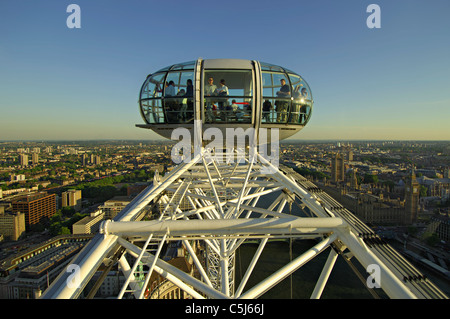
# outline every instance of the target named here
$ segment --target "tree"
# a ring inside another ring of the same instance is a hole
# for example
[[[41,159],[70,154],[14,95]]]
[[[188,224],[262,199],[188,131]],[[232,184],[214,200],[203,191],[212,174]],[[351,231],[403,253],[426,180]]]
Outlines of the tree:
[[[428,190],[426,186],[422,185],[420,185],[420,192],[419,196],[422,197],[426,197],[428,192]]]
[[[58,235],[67,235],[71,234],[71,232],[69,228],[67,227],[61,227],[61,228]]]
[[[72,217],[70,216],[74,215],[75,211],[74,207],[66,206],[68,207],[62,207],[61,210],[62,215],[68,217]]]
[[[437,245],[440,241],[440,239],[436,233],[430,233],[428,232],[423,235],[423,239],[427,245],[433,246]]]
[[[364,177],[364,183],[374,184],[378,183],[378,176],[376,175],[369,174],[365,174]]]

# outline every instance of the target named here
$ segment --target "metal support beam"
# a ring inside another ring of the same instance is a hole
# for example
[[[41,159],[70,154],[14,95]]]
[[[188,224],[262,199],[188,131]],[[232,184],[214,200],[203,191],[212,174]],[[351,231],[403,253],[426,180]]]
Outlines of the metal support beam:
[[[173,282],[177,286],[191,294],[195,298],[203,298],[200,294],[196,293],[194,296],[193,294],[187,290],[190,285],[210,298],[219,299],[227,299],[228,297],[220,292],[215,290],[204,283],[184,272],[162,260],[158,258],[155,265],[155,271],[165,278]],[[138,256],[141,251],[140,248],[121,238],[119,238],[118,241],[128,252]],[[146,252],[144,252],[143,262],[150,264],[154,260],[154,256]],[[192,288],[189,289],[193,290]]]
[[[311,299],[320,299],[320,298],[333,268],[338,256],[338,254],[332,247],[326,262],[323,268],[320,276],[317,282],[313,292],[311,296]]]
[[[239,286],[236,292],[235,297],[238,298],[241,294],[258,260],[268,240],[268,238],[263,238],[265,239],[262,239],[254,255],[246,272],[243,277]]]
[[[343,242],[354,255],[365,269],[367,269],[369,265],[377,265],[381,269],[380,278],[380,282],[378,283],[390,298],[407,299],[415,299],[417,298],[393,273],[375,254],[370,251],[362,240],[357,238],[351,231],[341,231],[338,229],[335,231],[339,234],[339,239]]]
[[[150,233],[163,235],[168,229],[172,237],[178,234],[186,236],[191,235],[196,235],[253,234],[258,233],[269,234],[284,234],[295,233],[324,232],[341,227],[346,227],[346,223],[341,218],[321,218],[299,217],[292,217],[290,218],[259,218],[251,219],[209,220],[173,220],[130,222],[114,222],[108,221],[103,223],[101,227],[101,232],[105,234],[117,234],[123,236],[130,236],[138,234]]]
[[[152,273],[156,263],[156,261],[160,254],[166,238],[167,237],[167,233],[166,233],[160,242],[154,259],[152,262],[147,274],[146,275],[145,280],[140,292],[139,299],[142,299],[146,290]],[[143,251],[145,251],[144,248]]]
[[[261,282],[252,288],[248,291],[241,295],[240,299],[254,299],[259,297],[274,286],[280,282],[303,265],[319,254],[330,245],[337,239],[337,234],[332,234],[327,238],[317,244],[306,252],[301,255]]]

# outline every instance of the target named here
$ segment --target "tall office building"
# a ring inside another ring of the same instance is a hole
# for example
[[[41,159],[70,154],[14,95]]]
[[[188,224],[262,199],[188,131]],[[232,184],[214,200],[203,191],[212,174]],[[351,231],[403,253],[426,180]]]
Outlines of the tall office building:
[[[420,185],[417,181],[414,171],[412,170],[410,175],[406,182],[405,189],[405,223],[409,224],[417,221],[419,201],[419,197]]]
[[[88,156],[85,152],[82,156],[82,164],[83,166],[87,166],[88,160]]]
[[[39,157],[38,153],[32,153],[32,164],[38,164],[39,160]]]
[[[25,232],[25,215],[20,213],[14,213],[6,211],[4,206],[0,205],[0,234],[2,234],[10,240],[17,241],[23,232]]]
[[[349,150],[347,154],[348,156],[348,161],[353,161],[353,156],[354,158],[353,154],[353,151],[351,150]]]
[[[30,194],[14,199],[12,202],[12,208],[13,212],[20,212],[25,214],[25,222],[27,227],[39,223],[43,217],[52,217],[56,212],[56,194],[49,194],[45,192],[41,192],[39,193]]]
[[[333,182],[337,182],[344,181],[345,174],[344,165],[344,159],[342,155],[343,154],[337,153],[331,162],[331,170],[332,180]]]
[[[62,196],[62,207],[72,207],[77,211],[81,210],[82,193],[81,190],[73,190],[73,189],[62,193],[61,198]]]
[[[28,166],[28,155],[24,154],[20,154],[19,157],[19,161],[21,166]]]

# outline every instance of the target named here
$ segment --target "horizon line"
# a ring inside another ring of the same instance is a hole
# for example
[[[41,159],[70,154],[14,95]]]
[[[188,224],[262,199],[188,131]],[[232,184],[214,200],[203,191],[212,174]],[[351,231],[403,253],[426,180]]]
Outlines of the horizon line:
[[[21,142],[81,142],[106,141],[158,141],[177,142],[177,140],[173,140],[164,138],[148,139],[136,138],[138,139],[128,138],[94,139],[74,139],[68,138],[66,139],[28,139],[6,140],[0,140],[0,143]],[[280,143],[284,142],[293,141],[319,141],[342,142],[364,142],[368,141],[375,142],[434,142],[450,142],[450,139],[444,139],[440,140],[434,139],[336,139],[330,138],[326,139],[325,138],[321,139],[284,139],[279,141]]]

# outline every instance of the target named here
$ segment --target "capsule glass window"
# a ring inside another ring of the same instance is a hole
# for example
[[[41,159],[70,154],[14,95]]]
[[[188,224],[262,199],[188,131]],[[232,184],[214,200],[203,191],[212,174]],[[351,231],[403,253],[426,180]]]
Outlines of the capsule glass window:
[[[183,72],[168,72],[165,82],[164,97],[164,109],[167,123],[171,124],[178,123],[185,123],[192,122],[194,113],[193,106],[193,71],[185,71]]]
[[[290,85],[290,81],[285,73],[264,71],[262,72],[263,92],[263,102],[262,123],[286,123],[288,118],[291,102],[292,89]]]
[[[206,70],[204,74],[205,83],[204,84],[204,117],[206,123],[252,123],[253,95],[253,82],[251,70]]]
[[[145,82],[141,90],[140,98],[140,102],[141,112],[147,122],[151,124],[156,123],[164,123],[165,119],[161,100],[163,89],[165,73],[160,73],[149,76]]]
[[[305,125],[309,119],[311,113],[312,103],[311,93],[307,84],[300,76],[293,74],[289,74],[289,76],[292,88],[292,101],[291,110],[289,118],[289,124],[296,124]]]

